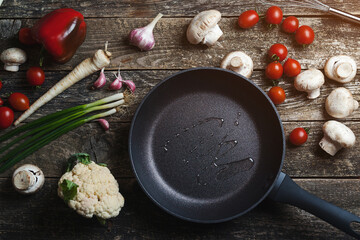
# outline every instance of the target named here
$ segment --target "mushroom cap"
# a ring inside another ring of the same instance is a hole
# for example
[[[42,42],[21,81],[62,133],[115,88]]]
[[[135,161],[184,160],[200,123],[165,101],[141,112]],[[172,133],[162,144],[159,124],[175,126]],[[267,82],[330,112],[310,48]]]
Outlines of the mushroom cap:
[[[302,72],[302,73],[296,76],[294,83],[295,88],[299,91],[311,92],[316,90],[320,88],[325,82],[325,79],[323,74],[320,70],[312,68]],[[315,97],[311,97],[314,98],[319,97],[317,96]]]
[[[205,36],[209,31],[209,30],[217,25],[221,18],[221,14],[219,11],[215,10],[209,10],[198,13],[194,18],[193,18],[187,30],[187,38],[189,42],[193,44],[197,44],[201,42]]]
[[[18,192],[25,194],[29,194],[34,193],[40,189],[43,185],[45,180],[44,175],[40,168],[34,165],[30,164],[25,164],[15,170],[13,174],[12,181],[15,188]]]
[[[325,106],[325,108],[328,114],[333,117],[338,118],[344,118],[348,116],[355,110],[359,107],[359,105],[357,101],[353,99],[353,97],[351,93],[348,89],[341,87],[340,87],[333,90],[326,99]]]
[[[337,81],[341,83],[345,83],[349,82],[355,78],[357,70],[357,68],[355,60],[351,57],[344,55],[337,55],[339,56],[334,56],[327,60],[327,61],[324,68],[325,75],[330,79]]]
[[[25,62],[27,58],[26,55],[25,51],[21,50],[23,49],[15,48],[10,48],[3,51],[0,57],[1,61],[8,64],[14,63],[19,65]]]
[[[245,53],[241,51],[235,51],[226,55],[222,61],[221,66],[221,68],[228,69],[232,70],[248,78],[250,77],[253,71],[253,62],[250,56],[249,56]],[[233,65],[232,60],[236,59],[234,58],[239,58],[240,61],[238,66],[231,66]]]
[[[333,141],[338,143],[343,147],[347,148],[353,146],[355,143],[356,138],[352,130],[345,125],[339,122],[334,120],[331,120],[326,122],[323,126],[323,133]]]

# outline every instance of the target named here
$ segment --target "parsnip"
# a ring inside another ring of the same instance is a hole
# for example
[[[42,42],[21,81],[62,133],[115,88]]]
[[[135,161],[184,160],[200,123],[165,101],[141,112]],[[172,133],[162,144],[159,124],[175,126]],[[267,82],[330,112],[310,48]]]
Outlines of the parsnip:
[[[101,50],[97,50],[93,57],[94,58],[88,58],[83,61],[77,66],[66,76],[56,84],[30,106],[30,108],[25,111],[14,123],[14,125],[17,125],[28,117],[38,109],[59,94],[77,82],[97,71],[101,70],[103,68],[109,66],[110,62],[111,53],[106,50]]]

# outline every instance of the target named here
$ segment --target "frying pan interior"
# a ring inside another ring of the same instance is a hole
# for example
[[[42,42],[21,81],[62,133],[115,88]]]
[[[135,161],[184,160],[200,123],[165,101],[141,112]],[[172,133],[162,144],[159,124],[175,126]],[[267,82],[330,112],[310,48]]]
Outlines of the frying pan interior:
[[[168,212],[181,218],[198,222],[220,222],[239,216],[250,210],[266,197],[281,168],[284,155],[284,139],[282,126],[275,108],[267,97],[255,84],[241,76],[227,70],[212,68],[198,68],[184,71],[170,77],[152,89],[140,105],[133,120],[130,133],[129,148],[134,171],[140,184],[150,198]]]

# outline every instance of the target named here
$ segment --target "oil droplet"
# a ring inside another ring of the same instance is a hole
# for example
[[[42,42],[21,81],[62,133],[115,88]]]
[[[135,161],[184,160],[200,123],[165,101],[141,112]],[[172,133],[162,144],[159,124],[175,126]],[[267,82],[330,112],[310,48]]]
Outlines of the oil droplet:
[[[168,151],[167,147],[165,147],[163,148],[165,152],[169,152]]]
[[[241,172],[247,171],[251,169],[254,165],[254,161],[251,157],[225,164],[218,165],[220,168],[216,175],[216,180],[220,180],[223,181],[228,179],[232,177]]]
[[[237,120],[235,120],[234,125],[237,126],[239,125],[239,121]]]
[[[189,129],[190,128],[184,128],[184,132],[187,132]]]

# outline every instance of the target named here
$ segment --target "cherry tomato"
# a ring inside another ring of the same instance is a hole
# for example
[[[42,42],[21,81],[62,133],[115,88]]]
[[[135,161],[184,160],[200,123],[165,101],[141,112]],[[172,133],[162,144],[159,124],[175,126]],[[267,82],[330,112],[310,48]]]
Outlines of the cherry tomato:
[[[307,141],[308,137],[308,135],[307,131],[303,128],[295,128],[290,134],[289,139],[291,143],[297,146],[299,146],[303,144]]]
[[[266,14],[265,19],[267,23],[272,24],[280,24],[282,20],[283,16],[282,10],[278,7],[276,6],[272,6],[267,10]]]
[[[0,97],[0,105],[1,107],[4,103],[4,102]]]
[[[268,95],[274,104],[280,104],[284,102],[286,97],[285,91],[280,87],[278,86],[274,86],[269,90]]]
[[[4,129],[10,127],[14,120],[14,113],[10,108],[6,107],[0,107],[0,129]]]
[[[28,83],[33,86],[38,86],[42,85],[45,79],[45,75],[43,70],[39,67],[30,67],[27,71],[26,75]]]
[[[10,104],[14,109],[19,111],[23,111],[29,108],[29,100],[24,94],[16,92],[17,93],[13,93],[9,96],[8,100]]]
[[[282,24],[282,30],[285,32],[289,33],[293,33],[298,29],[299,25],[299,21],[296,17],[292,16],[286,17]]]
[[[238,20],[238,24],[241,28],[245,28],[244,29],[253,27],[259,21],[259,17],[258,13],[254,10],[249,10],[244,12],[239,16]]]
[[[282,61],[286,58],[288,51],[286,47],[282,44],[281,44],[278,43],[271,46],[268,52],[269,57],[273,60],[281,62]]]
[[[31,29],[29,28],[21,28],[19,32],[19,41],[24,44],[27,45],[32,45],[36,43],[36,42],[32,37],[31,33]]]
[[[301,73],[301,67],[300,63],[296,60],[289,58],[288,58],[286,62],[285,62],[283,67],[284,71],[284,74],[288,77],[294,77]]]
[[[304,26],[299,27],[296,32],[295,36],[296,42],[302,45],[306,45],[311,44],[314,40],[315,36],[314,32],[312,28],[306,25],[302,25]]]
[[[281,64],[278,62],[273,62],[269,64],[268,64],[266,68],[265,73],[268,78],[272,80],[276,80],[282,77],[283,72],[283,68]]]

